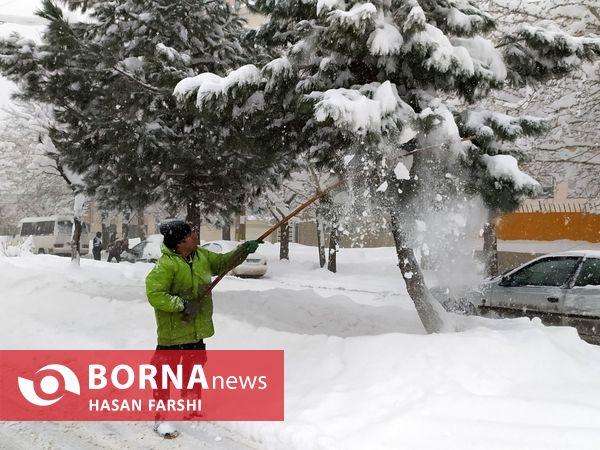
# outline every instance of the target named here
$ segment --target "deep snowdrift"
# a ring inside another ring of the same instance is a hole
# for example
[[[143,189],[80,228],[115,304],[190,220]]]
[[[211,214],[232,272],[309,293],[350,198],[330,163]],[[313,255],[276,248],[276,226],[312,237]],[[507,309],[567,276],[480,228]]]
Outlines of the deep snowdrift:
[[[338,449],[597,449],[600,438],[600,348],[581,342],[573,328],[546,328],[537,321],[454,317],[462,332],[426,336],[395,266],[395,254],[392,248],[340,250],[337,275],[318,268],[315,248],[293,245],[290,262],[277,261],[278,246],[266,244],[259,250],[269,258],[268,277],[254,281],[228,277],[215,289],[215,336],[207,340],[209,349],[285,349],[286,366],[286,420],[280,423],[250,422],[210,424],[190,423],[181,424],[180,448]],[[68,259],[49,256],[0,258],[2,349],[147,349],[155,347],[154,315],[144,296],[143,279],[151,264],[113,264],[82,259],[81,269],[72,268]],[[155,436],[147,423],[12,423],[0,424],[0,448],[170,448]]]

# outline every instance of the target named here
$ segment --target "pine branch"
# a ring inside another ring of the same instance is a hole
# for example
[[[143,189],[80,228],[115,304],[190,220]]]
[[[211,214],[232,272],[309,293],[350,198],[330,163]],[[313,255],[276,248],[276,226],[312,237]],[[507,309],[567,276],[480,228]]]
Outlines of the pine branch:
[[[90,52],[101,60],[103,56],[101,52],[93,48],[93,46],[84,42],[80,38],[67,21],[63,18],[62,13],[59,8],[52,4],[50,0],[44,0],[44,10],[38,12],[39,15],[60,26],[61,29],[68,34],[68,36],[82,48]],[[170,93],[170,90],[166,90],[159,89],[140,80],[130,73],[119,68],[117,64],[114,64],[111,69],[124,76],[145,89],[154,93],[165,94]]]
[[[139,85],[152,92],[160,94],[165,94],[170,93],[170,90],[165,90],[159,89],[140,80],[128,72],[121,69],[116,65],[111,68]]]
[[[402,155],[401,156],[401,157],[405,157],[421,151],[428,150],[435,148],[441,148],[450,145],[450,144],[468,141],[470,141],[478,136],[472,135],[474,136],[469,136],[455,141],[447,142],[440,144],[436,144],[419,148],[414,149]]]

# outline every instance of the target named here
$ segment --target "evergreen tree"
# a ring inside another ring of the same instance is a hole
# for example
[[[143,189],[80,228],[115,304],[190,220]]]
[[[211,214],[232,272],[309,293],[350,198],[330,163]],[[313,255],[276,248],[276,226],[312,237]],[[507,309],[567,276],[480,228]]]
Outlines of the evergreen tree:
[[[566,73],[580,61],[600,54],[600,39],[574,38],[559,31],[533,26],[521,27],[509,35],[502,35],[496,45],[483,36],[494,28],[494,19],[469,1],[435,0],[378,1],[368,2],[329,0],[310,2],[294,0],[257,0],[253,7],[270,16],[270,21],[255,36],[285,54],[259,68],[247,65],[222,78],[207,73],[182,81],[174,91],[182,99],[196,93],[196,103],[202,113],[221,115],[259,95],[264,106],[255,112],[255,123],[269,123],[285,136],[291,131],[296,140],[298,152],[335,167],[347,179],[355,197],[365,205],[386,211],[392,227],[401,273],[427,332],[444,330],[444,314],[428,290],[413,250],[415,220],[426,216],[428,211],[442,210],[452,198],[479,194],[492,210],[511,210],[523,196],[538,188],[536,181],[519,170],[516,158],[507,152],[504,142],[545,131],[546,121],[530,117],[511,117],[478,108],[474,103],[509,81],[517,85]],[[283,98],[288,109],[284,111],[278,106]],[[352,157],[345,168],[339,161]]]
[[[218,127],[200,118],[192,108],[178,107],[172,94],[174,86],[180,79],[195,73],[209,71],[222,75],[248,57],[248,50],[239,43],[243,33],[243,23],[223,0],[200,2],[162,0],[70,1],[69,5],[89,7],[90,21],[85,23],[67,23],[61,9],[49,0],[44,0],[42,9],[38,14],[49,21],[43,42],[39,45],[16,36],[0,42],[0,71],[20,85],[20,97],[53,105],[56,118],[62,126],[50,129],[50,136],[65,165],[82,175],[87,192],[96,196],[105,207],[134,211],[158,201],[187,206],[188,221],[199,222],[201,214],[225,214],[240,206],[270,178],[256,176],[265,166],[276,167],[263,145],[253,146],[238,139],[239,129],[234,122],[229,128]]]

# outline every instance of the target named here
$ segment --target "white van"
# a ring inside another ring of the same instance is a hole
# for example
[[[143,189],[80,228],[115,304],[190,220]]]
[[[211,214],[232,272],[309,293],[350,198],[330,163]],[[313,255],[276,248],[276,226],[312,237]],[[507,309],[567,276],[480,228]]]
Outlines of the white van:
[[[15,240],[23,240],[30,236],[32,237],[32,252],[38,254],[51,254],[65,256],[71,256],[71,244],[73,229],[73,220],[72,216],[60,216],[56,215],[54,216],[25,218],[19,221],[15,235]],[[82,223],[82,231],[80,241],[80,254],[84,255],[89,253],[89,236],[88,229],[85,223]]]

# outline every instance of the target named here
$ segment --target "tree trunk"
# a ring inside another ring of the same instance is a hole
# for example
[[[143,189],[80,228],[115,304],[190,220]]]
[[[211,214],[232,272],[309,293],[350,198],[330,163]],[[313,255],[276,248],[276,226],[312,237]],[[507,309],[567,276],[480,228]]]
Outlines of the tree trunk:
[[[289,247],[290,229],[288,221],[281,224],[280,231],[280,260],[289,260]]]
[[[237,236],[237,240],[240,241],[245,241],[246,239],[246,213],[244,208],[240,213],[238,223]]]
[[[74,216],[74,224],[73,237],[71,245],[71,258],[72,262],[74,262],[79,266],[80,252],[80,243],[82,231],[82,223],[80,217]]]
[[[199,197],[194,197],[196,198],[189,199],[186,204],[186,221],[197,231],[198,235],[198,239],[200,239],[201,215],[200,205],[201,203]]]
[[[108,224],[107,225],[108,217],[108,212],[104,211],[101,214],[101,223],[102,231],[101,229],[102,237],[102,250],[106,250],[109,244],[110,240],[110,228]]]
[[[483,255],[485,267],[485,272],[488,277],[494,277],[498,275],[498,258],[497,245],[496,224],[498,216],[496,212],[490,211],[488,216],[488,220],[483,229]]]
[[[127,242],[129,235],[129,229],[130,213],[126,212],[123,217],[122,224],[122,233],[121,239],[126,242]]]
[[[146,239],[146,233],[144,215],[144,210],[143,208],[139,208],[137,212],[138,232],[140,240],[143,241]]]
[[[316,223],[317,233],[317,243],[319,258],[319,263],[321,268],[325,266],[326,262],[325,248],[324,235],[324,228],[323,224],[319,220],[317,215]]]
[[[71,264],[78,267],[80,266],[80,243],[82,231],[82,219],[85,209],[86,199],[85,195],[81,193],[77,193],[74,198],[73,219],[73,231],[71,245]]]
[[[443,319],[445,312],[442,306],[434,299],[426,285],[423,274],[415,257],[413,249],[408,246],[407,238],[400,228],[397,218],[391,213],[391,229],[395,245],[399,263],[398,265],[403,276],[408,293],[414,303],[420,319],[427,333],[431,333],[440,332],[443,328]]]
[[[337,227],[333,226],[330,232],[329,242],[328,263],[328,270],[334,273],[338,272],[337,271],[337,259],[336,257],[338,249],[338,234]]]
[[[225,240],[231,240],[231,229],[230,225],[225,225],[222,229],[222,239]]]

